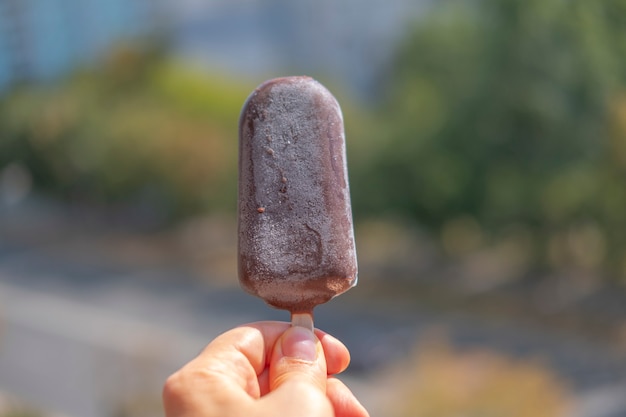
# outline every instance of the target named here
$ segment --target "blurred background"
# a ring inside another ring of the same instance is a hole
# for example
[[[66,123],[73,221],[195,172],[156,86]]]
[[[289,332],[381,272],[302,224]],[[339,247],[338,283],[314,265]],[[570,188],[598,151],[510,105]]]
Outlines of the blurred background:
[[[161,415],[160,392],[164,379],[222,331],[248,321],[289,318],[239,290],[236,274],[237,123],[241,106],[253,88],[269,77],[303,74],[315,77],[334,93],[343,107],[359,262],[359,286],[316,310],[316,325],[344,340],[354,355],[344,379],[374,415],[442,417],[471,416],[626,417],[626,60],[626,0],[317,0],[0,0],[0,417],[149,417]]]

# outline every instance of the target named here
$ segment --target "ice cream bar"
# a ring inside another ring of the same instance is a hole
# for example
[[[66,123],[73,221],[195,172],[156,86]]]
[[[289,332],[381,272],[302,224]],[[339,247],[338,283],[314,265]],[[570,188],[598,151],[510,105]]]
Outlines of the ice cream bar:
[[[299,76],[272,79],[262,84],[249,96],[242,110],[239,127],[238,269],[241,286],[247,291],[263,299],[272,306],[290,311],[294,314],[310,313],[314,307],[350,289],[357,282],[357,266],[346,161],[343,119],[338,102],[326,88],[310,77]]]

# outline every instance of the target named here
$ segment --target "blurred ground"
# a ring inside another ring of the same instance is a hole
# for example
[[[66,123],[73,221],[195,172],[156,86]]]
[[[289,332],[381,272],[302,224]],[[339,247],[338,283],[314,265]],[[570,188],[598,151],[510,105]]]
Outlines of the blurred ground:
[[[238,288],[235,275],[235,226],[230,218],[198,218],[164,232],[138,232],[124,225],[125,216],[108,211],[64,206],[32,196],[19,205],[4,209],[0,229],[0,390],[38,407],[72,417],[160,415],[159,395],[162,381],[220,332],[244,322],[271,319],[286,320],[288,314],[271,309]],[[574,405],[567,416],[617,417],[626,414],[626,353],[616,325],[620,310],[593,309],[594,302],[579,302],[575,308],[536,312],[524,300],[524,288],[515,299],[511,287],[479,293],[459,289],[448,270],[441,270],[435,281],[421,280],[409,285],[401,256],[391,265],[377,264],[370,254],[367,229],[360,226],[356,241],[362,248],[360,286],[316,310],[316,325],[345,341],[354,356],[345,380],[375,415],[384,415],[391,401],[397,401],[400,383],[380,384],[381,377],[388,382],[393,369],[433,340],[444,340],[451,353],[446,363],[458,363],[463,352],[479,350],[548,369],[570,394]],[[431,260],[429,274],[434,277],[436,262]],[[445,367],[435,369],[435,375],[443,374]],[[414,264],[409,271],[421,271]],[[429,254],[426,244],[421,252]]]

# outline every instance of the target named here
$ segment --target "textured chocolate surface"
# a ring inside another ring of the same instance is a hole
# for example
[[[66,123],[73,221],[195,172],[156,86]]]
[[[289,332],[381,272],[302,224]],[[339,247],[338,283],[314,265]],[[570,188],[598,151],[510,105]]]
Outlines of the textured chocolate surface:
[[[316,305],[324,302],[356,285],[357,268],[345,152],[345,141],[341,109],[332,94],[316,81],[308,77],[287,77],[269,80],[258,87],[250,96],[243,107],[239,128],[239,280],[245,290],[264,299],[270,305],[293,312],[309,312]]]

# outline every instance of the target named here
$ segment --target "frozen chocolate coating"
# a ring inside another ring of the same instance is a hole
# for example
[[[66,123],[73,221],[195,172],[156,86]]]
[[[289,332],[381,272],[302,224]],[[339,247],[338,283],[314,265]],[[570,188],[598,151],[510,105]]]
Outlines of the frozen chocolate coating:
[[[357,268],[346,161],[343,122],[340,108],[336,100],[328,90],[312,78],[303,76],[272,79],[262,84],[250,95],[242,110],[239,127],[239,235],[238,246],[239,280],[245,290],[263,299],[270,305],[296,313],[309,312],[316,306],[347,290],[357,283]]]

